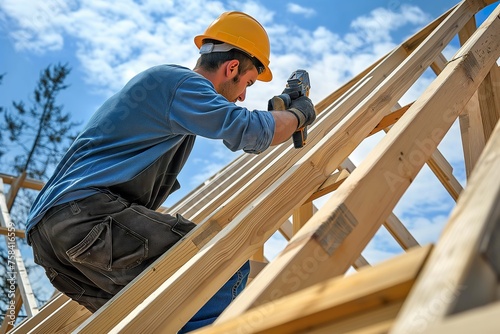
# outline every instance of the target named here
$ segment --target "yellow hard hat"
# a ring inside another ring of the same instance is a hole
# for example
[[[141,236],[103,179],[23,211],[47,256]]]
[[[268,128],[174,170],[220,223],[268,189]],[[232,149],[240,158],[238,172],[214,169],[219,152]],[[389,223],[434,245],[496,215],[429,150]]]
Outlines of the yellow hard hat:
[[[264,65],[264,71],[256,79],[267,82],[272,80],[272,73],[269,67],[270,45],[268,36],[262,25],[252,17],[242,12],[230,11],[222,14],[213,22],[209,25],[203,35],[199,35],[194,38],[194,42],[198,48],[201,48],[204,39],[211,39],[223,42],[231,45],[245,52],[251,56],[256,58]]]

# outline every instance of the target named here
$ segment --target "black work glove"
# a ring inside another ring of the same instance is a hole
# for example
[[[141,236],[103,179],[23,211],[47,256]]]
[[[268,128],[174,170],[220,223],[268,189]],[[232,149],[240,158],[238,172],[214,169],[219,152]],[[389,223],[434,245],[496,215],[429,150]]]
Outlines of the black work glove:
[[[303,95],[294,100],[291,101],[291,104],[287,111],[291,112],[297,117],[298,121],[298,125],[297,130],[313,123],[316,118],[316,112],[313,104],[311,100],[307,96]]]

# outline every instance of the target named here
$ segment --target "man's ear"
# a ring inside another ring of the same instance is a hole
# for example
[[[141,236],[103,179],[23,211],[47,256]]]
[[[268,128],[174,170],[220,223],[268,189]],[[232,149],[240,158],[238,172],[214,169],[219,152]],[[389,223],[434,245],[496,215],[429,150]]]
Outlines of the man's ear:
[[[238,73],[239,63],[239,61],[235,59],[231,60],[226,63],[226,76],[231,79],[235,77]]]

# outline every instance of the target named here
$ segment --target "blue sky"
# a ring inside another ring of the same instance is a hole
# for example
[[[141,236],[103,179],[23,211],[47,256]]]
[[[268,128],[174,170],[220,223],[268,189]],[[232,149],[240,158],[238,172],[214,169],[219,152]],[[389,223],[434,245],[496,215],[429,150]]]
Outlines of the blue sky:
[[[33,1],[21,0],[1,0],[0,5],[0,73],[7,73],[0,88],[0,105],[7,106],[13,100],[28,99],[41,70],[51,63],[68,63],[72,69],[68,82],[71,86],[61,94],[60,100],[77,121],[86,122],[95,110],[134,75],[151,66],[162,63],[174,63],[193,68],[198,55],[192,37],[203,32],[207,25],[223,11],[236,10],[247,12],[259,20],[267,30],[271,41],[271,64],[275,79],[270,83],[256,83],[247,93],[247,99],[240,104],[251,109],[265,109],[269,98],[281,92],[290,73],[299,68],[307,69],[311,79],[311,97],[316,103],[459,1],[453,0],[440,0],[407,1],[391,0],[337,1],[329,0],[291,1],[222,1],[200,0],[185,1],[151,0],[138,1],[58,0]],[[424,168],[394,211],[422,244],[436,239],[454,203],[429,170]],[[184,195],[239,155],[226,149],[220,142],[198,139],[194,150],[180,178],[182,189],[171,196],[166,205],[172,205]],[[453,166],[458,179],[464,183],[464,171],[458,127],[454,126],[439,148]],[[401,250],[382,230],[367,250],[367,259],[376,262]],[[401,104],[408,103],[418,96],[434,77],[427,73],[402,100]],[[356,164],[360,163],[365,155],[380,138],[381,134],[363,144],[351,157]],[[459,46],[455,43],[444,51],[446,57],[451,57]],[[269,257],[283,245],[278,239],[273,246],[269,246]],[[478,14],[480,22],[487,14]]]

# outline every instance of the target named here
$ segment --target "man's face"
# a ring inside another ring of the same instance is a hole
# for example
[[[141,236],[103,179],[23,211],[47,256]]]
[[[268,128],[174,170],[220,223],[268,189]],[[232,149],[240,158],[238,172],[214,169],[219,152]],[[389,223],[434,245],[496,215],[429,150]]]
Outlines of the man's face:
[[[252,66],[252,68],[247,71],[243,74],[238,74],[234,77],[227,80],[219,85],[218,92],[225,97],[229,102],[245,101],[246,91],[247,87],[253,85],[257,79],[258,73],[256,68]]]

